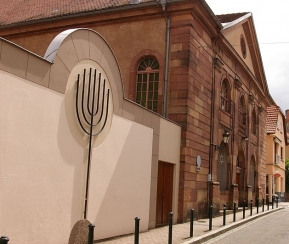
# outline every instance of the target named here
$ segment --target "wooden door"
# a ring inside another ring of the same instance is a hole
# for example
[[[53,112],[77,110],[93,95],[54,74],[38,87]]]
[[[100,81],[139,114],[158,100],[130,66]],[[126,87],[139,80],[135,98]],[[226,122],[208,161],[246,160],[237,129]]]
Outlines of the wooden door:
[[[174,165],[169,163],[159,162],[158,167],[158,174],[157,195],[157,199],[156,220],[156,225],[159,226],[165,225],[169,223],[169,214],[172,210],[172,205],[173,183],[173,173]]]

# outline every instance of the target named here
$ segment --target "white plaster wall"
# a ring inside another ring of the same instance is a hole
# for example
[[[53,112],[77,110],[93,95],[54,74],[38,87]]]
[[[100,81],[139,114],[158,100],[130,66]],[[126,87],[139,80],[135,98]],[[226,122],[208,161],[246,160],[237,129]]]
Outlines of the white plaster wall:
[[[160,123],[160,131],[159,152],[159,160],[176,164],[179,164],[180,160],[180,156],[181,134],[181,127],[171,122],[161,118]]]
[[[0,233],[10,238],[9,244],[27,243],[32,244],[63,244],[68,242],[71,229],[78,220],[82,218],[83,204],[83,189],[87,152],[75,139],[71,134],[66,117],[64,95],[14,76],[0,70]],[[153,130],[146,127],[114,115],[110,131],[107,138],[99,148],[93,150],[89,199],[88,206],[88,220],[96,224],[95,238],[104,238],[109,236],[134,232],[134,217],[141,217],[141,230],[148,229],[152,144]]]
[[[114,115],[110,132],[104,143],[93,151],[90,184],[90,188],[88,206],[88,220],[95,224],[95,239],[100,239],[112,236],[126,234],[134,232],[134,221],[135,217],[140,217],[140,231],[148,230],[149,214],[151,165],[152,152],[153,130],[147,127]]]
[[[80,202],[82,169],[83,151],[74,141],[67,126],[64,110],[63,95],[40,86],[0,71],[0,195],[0,233],[10,238],[9,244],[27,243],[31,244],[48,243],[67,243],[71,229],[77,217],[72,214],[80,211]]]

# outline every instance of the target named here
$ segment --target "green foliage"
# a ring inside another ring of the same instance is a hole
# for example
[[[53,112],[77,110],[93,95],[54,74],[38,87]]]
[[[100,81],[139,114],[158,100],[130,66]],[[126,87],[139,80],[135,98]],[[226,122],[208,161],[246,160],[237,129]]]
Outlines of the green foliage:
[[[289,192],[289,159],[287,158],[286,157],[285,166],[285,175],[286,183],[285,182],[286,186],[285,184],[286,192]]]

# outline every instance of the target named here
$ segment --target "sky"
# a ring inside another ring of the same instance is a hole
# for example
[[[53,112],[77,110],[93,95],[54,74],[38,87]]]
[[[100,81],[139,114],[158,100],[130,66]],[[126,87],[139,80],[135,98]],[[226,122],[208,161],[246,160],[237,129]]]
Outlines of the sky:
[[[251,12],[253,15],[253,19],[258,40],[268,87],[271,95],[274,100],[284,113],[289,107],[289,11],[288,13],[289,5],[289,0],[277,0],[273,1],[265,0],[205,0],[215,14],[221,14],[245,12]]]

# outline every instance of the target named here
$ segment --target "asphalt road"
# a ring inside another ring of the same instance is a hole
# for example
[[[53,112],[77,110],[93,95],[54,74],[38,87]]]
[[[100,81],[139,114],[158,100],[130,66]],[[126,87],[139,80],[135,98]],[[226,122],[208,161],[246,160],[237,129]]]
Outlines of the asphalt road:
[[[239,227],[235,229],[217,237],[206,242],[206,244],[242,244],[273,244],[289,244],[289,208],[287,208],[265,216],[257,219],[245,225]]]

